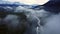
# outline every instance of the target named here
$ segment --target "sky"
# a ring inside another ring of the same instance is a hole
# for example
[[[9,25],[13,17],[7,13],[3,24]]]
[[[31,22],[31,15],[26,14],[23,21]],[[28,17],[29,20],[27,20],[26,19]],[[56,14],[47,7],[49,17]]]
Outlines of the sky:
[[[7,1],[16,2],[14,1],[18,2],[30,5],[35,4],[42,5],[48,2],[50,0],[5,0]]]

